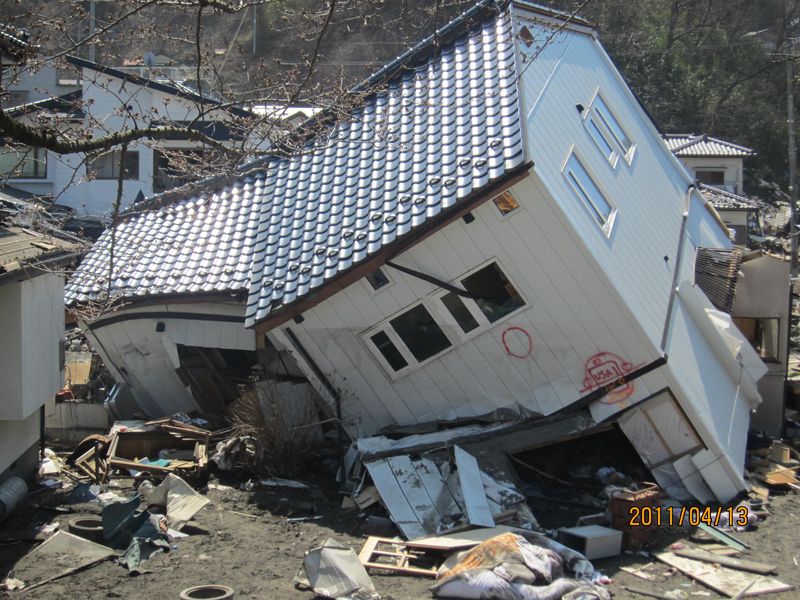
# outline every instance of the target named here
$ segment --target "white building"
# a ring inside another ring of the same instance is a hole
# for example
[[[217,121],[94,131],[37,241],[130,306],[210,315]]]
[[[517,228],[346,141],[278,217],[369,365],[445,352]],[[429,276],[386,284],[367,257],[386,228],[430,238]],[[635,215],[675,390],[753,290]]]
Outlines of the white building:
[[[702,184],[715,187],[736,194],[742,194],[744,180],[743,159],[756,155],[752,149],[734,143],[709,136],[705,134],[667,134],[662,137],[669,148],[694,175],[695,179]]]
[[[143,411],[155,403],[195,402],[197,386],[181,377],[180,345],[233,348],[242,342],[227,324],[240,322],[257,333],[247,345],[272,345],[293,359],[320,395],[322,406],[356,439],[384,428],[485,415],[499,409],[549,416],[590,408],[592,424],[611,423],[622,431],[661,484],[674,494],[726,502],[746,487],[742,474],[750,411],[761,401],[755,384],[766,368],[723,311],[716,310],[694,282],[696,252],[702,248],[731,249],[727,228],[670,151],[609,58],[589,23],[521,1],[507,3],[485,0],[367,80],[355,92],[370,91],[350,115],[307,145],[302,155],[265,159],[262,170],[244,178],[208,182],[202,195],[149,203],[147,212],[129,215],[116,231],[117,258],[110,289],[128,305],[98,323],[85,323],[107,363],[115,364]],[[70,305],[104,298],[110,238],[101,239],[66,288]],[[161,344],[170,358],[159,371],[164,393],[143,382],[155,369],[136,357],[137,349]]]

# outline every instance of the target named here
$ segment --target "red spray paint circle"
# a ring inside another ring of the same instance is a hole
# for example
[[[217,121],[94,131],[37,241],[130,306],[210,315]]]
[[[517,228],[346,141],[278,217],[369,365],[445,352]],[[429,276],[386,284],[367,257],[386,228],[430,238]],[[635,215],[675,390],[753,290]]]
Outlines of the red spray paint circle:
[[[529,333],[523,328],[516,326],[511,326],[504,330],[502,334],[502,341],[505,352],[510,356],[520,359],[528,358],[531,354],[533,349],[532,339]]]

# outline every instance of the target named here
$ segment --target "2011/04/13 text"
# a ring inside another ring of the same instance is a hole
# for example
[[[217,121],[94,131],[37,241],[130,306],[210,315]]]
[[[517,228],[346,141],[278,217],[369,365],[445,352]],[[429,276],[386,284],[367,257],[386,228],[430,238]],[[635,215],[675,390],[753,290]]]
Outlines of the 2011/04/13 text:
[[[727,515],[727,522],[735,526],[746,526],[748,522],[748,509],[744,506],[724,508],[720,507],[714,509],[710,507],[684,507],[678,508],[667,506],[663,507],[659,506],[653,507],[646,506],[642,507],[634,506],[630,508],[628,523],[629,527],[672,526],[688,525],[694,527],[704,524],[711,526],[718,526],[723,515]]]

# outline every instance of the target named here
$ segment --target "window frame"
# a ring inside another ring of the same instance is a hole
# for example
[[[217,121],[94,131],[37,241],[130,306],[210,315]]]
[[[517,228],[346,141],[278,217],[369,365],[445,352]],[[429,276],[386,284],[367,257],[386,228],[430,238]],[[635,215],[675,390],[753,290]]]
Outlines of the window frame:
[[[103,152],[93,156],[89,160],[86,165],[87,177],[92,181],[100,181],[119,180],[119,175],[118,171],[119,163],[120,150],[112,150],[107,152]],[[139,150],[127,150],[125,157],[127,162],[135,153],[136,157],[136,170],[133,177],[129,177],[123,174],[123,181],[140,181],[141,159],[141,154]],[[111,156],[111,176],[100,176],[97,170],[93,167],[95,161],[110,154]]]
[[[567,184],[571,188],[593,222],[599,226],[605,237],[610,238],[615,223],[617,219],[618,209],[609,199],[609,195],[598,183],[581,158],[573,145],[570,149],[562,167],[562,172]],[[580,166],[589,182],[593,185],[609,209],[608,216],[603,216],[592,200],[588,192],[577,182],[577,178],[570,177],[570,173],[575,172],[570,166],[573,159]],[[601,224],[599,217],[605,219]]]
[[[737,316],[733,318],[734,323],[751,345],[752,348],[764,363],[779,364],[783,363],[780,355],[782,343],[781,326],[781,317],[743,317]],[[775,357],[766,352],[765,335],[765,327],[767,322],[774,322],[776,327],[774,343],[775,347]],[[752,325],[755,334],[755,338],[751,339],[742,327],[746,323]]]
[[[0,146],[0,153],[4,154],[9,153],[14,153],[19,157],[17,163],[18,167],[31,161],[34,165],[44,165],[44,169],[42,174],[37,174],[38,168],[39,167],[35,166],[33,175],[18,174],[11,172],[3,176],[10,180],[48,180],[48,174],[49,152],[44,148],[33,146],[20,147],[19,149],[11,148],[5,152],[6,146]]]
[[[454,340],[437,317],[439,312],[433,309],[425,299],[420,299],[389,316],[376,325],[362,332],[359,336],[368,349],[371,355],[376,359],[387,375],[393,381],[421,368],[455,348],[459,340]],[[422,361],[418,361],[406,344],[391,324],[392,320],[414,309],[422,305],[442,332],[449,343],[449,346]],[[401,355],[408,365],[398,370],[394,370],[370,338],[381,331],[385,333]]]
[[[382,286],[378,288],[373,287],[368,278],[366,274],[363,278],[364,284],[369,292],[373,295],[383,292],[389,288],[394,284],[394,279],[389,275],[388,270],[381,266],[373,270],[376,271],[381,271],[383,275],[387,280],[387,283]]]
[[[604,155],[611,165],[612,169],[616,169],[620,157],[630,166],[636,151],[637,145],[620,122],[600,92],[598,87],[593,96],[588,109],[584,111],[583,122],[585,128],[600,152]],[[593,131],[597,132],[605,144],[611,151],[611,156],[605,152]],[[620,130],[630,144],[626,147],[614,130],[614,126]]]
[[[523,304],[495,321],[490,321],[474,299],[461,296],[462,301],[479,325],[469,332],[465,332],[441,299],[449,293],[449,290],[438,289],[430,295],[437,310],[446,327],[445,331],[454,331],[459,343],[463,343],[488,331],[530,308],[530,303],[520,287],[510,276],[497,257],[493,257],[480,265],[460,275],[448,283],[454,286],[466,290],[461,281],[494,263],[514,288],[522,300]]]
[[[523,208],[523,206],[516,194],[513,193],[511,189],[507,189],[502,192],[492,197],[491,202],[497,212],[498,217],[500,221],[504,221],[514,215],[519,214]],[[495,202],[496,199],[501,197],[505,194],[509,194],[514,201],[516,202],[517,206],[509,212],[505,213],[502,212]]]

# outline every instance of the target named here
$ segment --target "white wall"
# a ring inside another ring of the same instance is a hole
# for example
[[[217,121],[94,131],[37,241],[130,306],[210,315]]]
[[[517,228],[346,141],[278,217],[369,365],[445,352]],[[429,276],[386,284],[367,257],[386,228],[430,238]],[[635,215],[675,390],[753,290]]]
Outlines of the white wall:
[[[4,382],[0,390],[0,419],[21,420],[33,413],[62,387],[59,360],[59,342],[64,332],[63,279],[58,274],[47,274],[17,283],[0,286],[0,303],[4,317],[0,326],[0,381]]]
[[[433,296],[441,288],[383,266],[394,283],[376,292],[362,279],[306,312],[302,324],[290,322],[270,332],[274,340],[291,347],[283,331],[289,327],[341,394],[348,427],[354,434],[365,435],[392,423],[404,424],[487,413],[498,408],[519,406],[548,415],[588,393],[584,385],[588,361],[599,352],[612,352],[638,368],[659,356],[639,331],[621,301],[605,281],[575,235],[568,230],[555,204],[531,177],[511,188],[521,207],[504,217],[490,200],[474,211],[475,220],[468,224],[459,219],[396,258],[396,262],[446,281],[455,281],[466,272],[495,259],[528,303],[525,310],[498,322],[486,332],[459,344],[455,322],[443,328],[455,346],[423,366],[393,381],[360,336],[364,331],[405,309],[422,297],[439,323],[447,323],[447,314]],[[532,350],[529,355],[517,336],[530,336]],[[327,397],[324,388],[317,386],[321,397]],[[313,380],[313,374],[306,368],[306,375]]]
[[[39,413],[35,412],[23,420],[5,421],[0,419],[0,474],[4,471],[26,451],[39,440]]]
[[[140,406],[152,417],[167,415],[180,411],[191,412],[200,409],[174,370],[180,366],[176,344],[212,348],[255,350],[255,333],[243,327],[244,306],[233,302],[195,303],[160,305],[126,309],[111,313],[110,317],[129,316],[130,318],[105,325],[100,321],[87,332],[93,347],[99,353],[117,381],[127,383]],[[169,312],[241,317],[243,322],[225,322],[209,320],[193,320],[168,317]],[[163,312],[163,316],[143,318],[135,318],[136,313]],[[160,322],[164,323],[164,332],[156,332],[156,325]]]
[[[743,159],[739,158],[711,157],[680,157],[681,162],[683,162],[695,177],[698,170],[722,170],[725,174],[724,181],[725,189],[734,193],[743,194]]]

